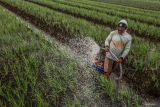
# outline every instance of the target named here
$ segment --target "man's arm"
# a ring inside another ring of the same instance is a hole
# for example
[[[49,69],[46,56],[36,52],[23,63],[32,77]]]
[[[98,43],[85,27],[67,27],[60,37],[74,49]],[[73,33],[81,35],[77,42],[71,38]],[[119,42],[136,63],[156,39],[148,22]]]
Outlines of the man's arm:
[[[132,41],[133,40],[129,40],[126,45],[124,50],[121,56],[121,58],[123,58],[124,59],[128,54],[129,53]]]
[[[108,36],[105,41],[105,47],[109,47],[110,42],[112,38],[112,33],[114,32],[111,32]]]

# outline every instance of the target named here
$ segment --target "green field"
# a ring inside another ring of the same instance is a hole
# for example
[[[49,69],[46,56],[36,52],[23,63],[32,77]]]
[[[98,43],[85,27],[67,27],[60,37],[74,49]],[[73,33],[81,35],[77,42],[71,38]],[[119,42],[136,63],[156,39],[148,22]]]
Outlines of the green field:
[[[103,46],[107,36],[112,30],[116,28],[118,21],[123,18],[127,20],[129,25],[128,32],[132,35],[133,39],[131,50],[127,58],[124,66],[125,72],[124,76],[129,84],[133,84],[133,89],[140,94],[144,94],[156,97],[160,97],[160,28],[160,5],[159,7],[160,1],[156,0],[152,1],[148,0],[125,0],[117,3],[117,0],[39,0],[0,0],[0,43],[0,76],[1,80],[0,97],[0,106],[5,106],[22,107],[27,106],[47,107],[54,106],[58,107],[63,105],[68,106],[82,106],[81,102],[76,95],[78,70],[80,67],[78,61],[73,59],[56,45],[56,41],[50,42],[45,39],[45,34],[42,32],[36,33],[35,29],[27,27],[26,23],[32,24],[37,28],[47,33],[60,42],[67,42],[69,39],[74,38],[91,37],[99,46]],[[110,98],[112,102],[128,102],[126,106],[133,107],[140,107],[140,98],[127,90],[122,90],[118,97],[116,93],[116,88],[112,82],[104,78],[103,76],[95,75],[95,77],[99,82],[102,88]],[[22,22],[21,19],[28,21],[29,22]]]

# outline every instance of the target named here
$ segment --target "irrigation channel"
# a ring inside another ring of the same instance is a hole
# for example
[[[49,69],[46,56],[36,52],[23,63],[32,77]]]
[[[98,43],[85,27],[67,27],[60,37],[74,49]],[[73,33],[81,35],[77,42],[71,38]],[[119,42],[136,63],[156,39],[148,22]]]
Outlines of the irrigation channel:
[[[27,14],[21,14],[21,12],[16,12],[16,8],[15,10],[11,12],[15,12],[18,15],[22,15],[21,18],[19,16],[17,19],[22,21],[25,25],[34,31],[34,32],[39,33],[45,32],[45,36],[48,41],[56,43],[59,48],[68,53],[68,55],[75,59],[80,63],[81,69],[78,73],[78,89],[76,93],[77,96],[82,106],[91,107],[118,107],[121,105],[115,104],[111,100],[107,94],[101,87],[98,83],[95,77],[96,73],[92,68],[90,65],[92,65],[93,62],[97,52],[98,52],[100,48],[93,39],[88,37],[82,38],[71,38],[71,37],[63,39],[61,38],[59,38],[58,33],[56,35],[58,36],[54,37],[52,36],[56,33],[48,32],[53,29],[49,29],[49,31],[43,27],[47,27],[42,25],[45,23],[40,23],[41,26],[37,26],[37,22],[34,21],[34,18],[35,17],[26,15]],[[151,99],[143,98],[143,102],[142,102],[144,107],[159,107],[160,103],[160,99]],[[126,88],[129,90],[135,91],[131,89],[131,85],[127,84],[123,79],[120,83],[120,87],[122,88]],[[111,77],[113,82],[115,82],[114,77],[115,79],[116,75],[112,73]],[[10,10],[14,9],[12,8],[8,9]],[[26,21],[27,19],[27,23]]]

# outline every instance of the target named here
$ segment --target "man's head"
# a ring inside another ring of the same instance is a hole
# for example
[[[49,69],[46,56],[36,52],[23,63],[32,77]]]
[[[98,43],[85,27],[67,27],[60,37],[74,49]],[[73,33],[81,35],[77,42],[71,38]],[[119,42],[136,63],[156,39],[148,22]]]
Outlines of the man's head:
[[[123,19],[124,20],[120,20],[117,27],[118,27],[118,32],[119,34],[123,34],[127,29],[128,25],[127,21]]]

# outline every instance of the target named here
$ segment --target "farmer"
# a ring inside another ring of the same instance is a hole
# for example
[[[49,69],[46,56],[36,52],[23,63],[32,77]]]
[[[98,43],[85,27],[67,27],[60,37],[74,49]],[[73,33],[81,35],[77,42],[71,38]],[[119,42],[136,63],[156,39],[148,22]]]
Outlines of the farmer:
[[[128,25],[126,20],[122,19],[124,20],[120,20],[117,27],[117,30],[111,32],[107,38],[106,37],[105,44],[105,49],[106,55],[104,63],[104,73],[108,78],[110,75],[112,70],[113,62],[116,61],[118,63],[122,63],[124,59],[127,55],[129,52],[131,45],[132,38],[131,35],[126,32],[127,30]],[[118,58],[118,62],[115,58],[111,53],[111,52]]]

